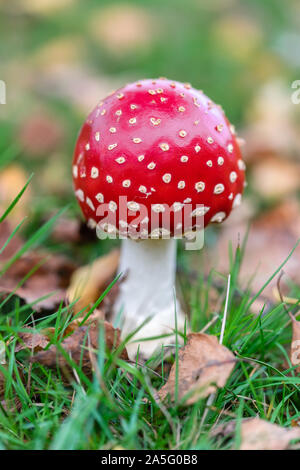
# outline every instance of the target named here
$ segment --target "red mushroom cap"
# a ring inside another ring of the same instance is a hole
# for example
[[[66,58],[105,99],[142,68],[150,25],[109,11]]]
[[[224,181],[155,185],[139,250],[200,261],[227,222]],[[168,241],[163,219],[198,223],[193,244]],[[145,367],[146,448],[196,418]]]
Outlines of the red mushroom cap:
[[[220,106],[216,105],[204,94],[188,85],[163,79],[153,80],[149,79],[127,85],[100,102],[87,118],[81,130],[76,145],[73,164],[73,176],[75,192],[84,215],[92,227],[98,224],[102,229],[110,231],[122,231],[127,224],[143,228],[144,234],[153,229],[164,229],[163,213],[157,218],[157,213],[164,212],[166,207],[176,212],[181,211],[188,204],[191,208],[189,222],[185,222],[184,231],[195,228],[195,215],[204,215],[204,226],[211,222],[221,222],[229,215],[232,209],[240,203],[244,185],[244,173],[245,167],[233,129]],[[127,222],[120,206],[120,195],[126,200]],[[96,214],[98,205],[108,204],[108,211]],[[173,236],[176,228],[175,220],[171,220],[168,229]],[[114,214],[115,223],[106,224],[108,212]],[[141,209],[141,205],[147,212],[147,216]]]

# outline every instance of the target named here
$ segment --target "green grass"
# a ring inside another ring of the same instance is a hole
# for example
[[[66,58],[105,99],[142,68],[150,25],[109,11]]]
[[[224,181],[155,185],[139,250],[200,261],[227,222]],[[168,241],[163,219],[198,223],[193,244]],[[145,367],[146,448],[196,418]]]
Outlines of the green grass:
[[[76,365],[66,353],[65,358],[77,373],[71,384],[65,387],[59,370],[51,370],[37,363],[30,365],[30,351],[14,352],[18,334],[24,330],[24,324],[32,322],[31,307],[22,307],[12,295],[11,302],[3,301],[0,306],[0,339],[5,342],[13,336],[13,340],[6,348],[7,364],[0,369],[6,378],[5,399],[9,406],[5,409],[0,406],[0,449],[110,449],[118,445],[126,449],[226,449],[237,445],[238,435],[228,440],[212,440],[209,432],[216,422],[223,423],[232,419],[258,416],[283,426],[289,426],[292,420],[300,417],[300,382],[292,368],[285,369],[283,361],[289,362],[286,348],[292,337],[286,312],[280,303],[258,316],[251,314],[251,306],[258,294],[240,290],[238,276],[244,249],[244,245],[231,255],[231,281],[224,344],[236,354],[238,361],[225,387],[218,390],[213,402],[204,415],[207,400],[203,399],[188,407],[177,405],[167,409],[155,400],[155,391],[165,383],[167,372],[163,369],[160,374],[153,372],[154,364],[160,362],[161,356],[153,357],[143,366],[122,361],[117,354],[107,352],[100,332],[99,349],[97,353],[97,371],[93,378],[87,377],[80,366]],[[222,296],[226,289],[227,279],[212,271],[207,280],[198,281],[189,289],[188,296],[193,299],[191,323],[197,331],[203,328],[216,313],[217,319],[205,333],[220,336],[224,304],[219,312],[210,312],[206,300],[213,282],[218,279],[220,287],[219,295]],[[56,331],[51,342],[61,350],[62,334],[72,317],[72,305],[67,308],[61,308],[52,315],[34,320],[34,327],[37,331],[52,325]],[[26,249],[41,243],[50,232],[58,214],[25,243]],[[7,263],[13,263],[24,252],[24,248]],[[102,295],[91,310],[85,312],[86,318],[102,300]],[[173,360],[177,358],[179,346],[177,341]]]

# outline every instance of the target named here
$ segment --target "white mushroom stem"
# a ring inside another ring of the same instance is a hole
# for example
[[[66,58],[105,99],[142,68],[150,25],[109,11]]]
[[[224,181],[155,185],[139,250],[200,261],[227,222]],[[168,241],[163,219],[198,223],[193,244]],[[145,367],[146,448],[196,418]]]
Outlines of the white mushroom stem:
[[[122,240],[121,256],[119,270],[126,277],[120,285],[120,292],[114,307],[114,319],[120,316],[123,338],[142,324],[146,318],[151,317],[150,321],[137,332],[133,341],[172,333],[175,326],[175,306],[176,308],[178,330],[183,331],[185,318],[177,299],[175,304],[174,292],[176,269],[176,239],[150,239],[139,241],[129,239]],[[127,347],[130,358],[134,358],[139,345],[140,355],[147,359],[152,353],[163,345],[174,344],[174,334],[172,336],[149,341],[131,342]]]

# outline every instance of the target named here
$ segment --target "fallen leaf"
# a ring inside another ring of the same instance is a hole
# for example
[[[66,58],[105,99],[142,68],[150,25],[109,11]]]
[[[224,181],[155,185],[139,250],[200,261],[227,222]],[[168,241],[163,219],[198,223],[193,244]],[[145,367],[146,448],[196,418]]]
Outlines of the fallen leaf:
[[[65,299],[66,295],[65,289],[69,284],[71,276],[75,269],[76,265],[64,255],[53,254],[49,257],[49,253],[42,251],[33,251],[25,254],[10,267],[0,279],[0,294],[4,297],[13,293],[27,304],[33,304],[32,309],[38,312],[55,310]],[[37,269],[24,283],[23,280],[32,269]],[[0,259],[0,270],[3,263]],[[17,288],[18,284],[23,283]]]
[[[49,343],[49,338],[46,334],[35,331],[29,327],[27,332],[21,332],[18,334],[19,344],[16,345],[15,350],[16,353],[20,351],[25,349],[29,349],[35,353],[39,351],[44,350]],[[53,334],[54,330],[52,329],[49,331],[48,329],[48,335],[51,331]]]
[[[298,240],[300,231],[300,205],[298,200],[291,198],[284,201],[276,207],[264,212],[254,220],[250,227],[245,251],[240,271],[239,278],[241,287],[246,287],[251,279],[251,291],[257,293],[288,256]],[[224,222],[222,231],[219,235],[217,244],[213,250],[207,251],[209,258],[206,264],[223,273],[228,273],[229,266],[228,247],[231,242],[234,252],[238,244],[242,242],[248,230],[248,223],[231,226],[230,219]],[[285,275],[296,283],[300,284],[300,246],[297,246],[293,254],[284,266]],[[276,282],[276,277],[265,288],[261,296],[262,303],[273,303],[278,302],[273,293]]]
[[[70,286],[67,291],[67,297],[70,303],[77,301],[74,307],[75,313],[79,312],[84,308],[95,302],[112,281],[116,273],[119,262],[119,250],[113,250],[108,254],[98,259],[90,265],[82,267],[75,271],[71,279]]]
[[[120,329],[115,329],[109,322],[103,321],[105,322],[95,322],[88,326],[83,326],[79,327],[68,337],[62,341],[61,346],[76,364],[82,364],[82,369],[87,376],[92,376],[93,368],[91,360],[91,355],[89,351],[89,344],[93,351],[98,350],[99,332],[100,325],[104,327],[106,348],[111,351],[115,351],[121,344],[120,333]],[[31,358],[31,362],[39,363],[51,368],[55,368],[57,365],[67,376],[70,369],[68,362],[62,354],[58,350],[56,346],[52,345],[48,350],[39,352]],[[124,360],[128,360],[126,348],[124,348],[120,353],[120,358]]]
[[[292,440],[300,439],[300,429],[287,429],[273,423],[257,418],[254,418],[243,423],[241,427],[241,443],[240,450],[283,450],[288,449]]]
[[[203,398],[215,392],[217,387],[224,387],[228,378],[234,367],[236,360],[232,352],[228,350],[225,346],[219,344],[217,337],[201,333],[191,333],[188,337],[188,342],[183,348],[179,350],[178,369],[178,399],[181,400],[188,394],[190,395],[184,403],[189,405],[194,403],[201,398]],[[172,401],[175,399],[176,379],[176,364],[173,364],[168,380],[164,386],[159,390],[158,394],[163,401],[169,394]]]
[[[283,427],[256,417],[254,418],[247,418],[243,419],[240,425],[240,437],[241,439],[240,450],[284,450],[290,448],[290,444],[292,440],[300,439],[300,429],[294,428],[292,429]],[[214,437],[220,436],[227,437],[233,437],[236,430],[237,421],[233,420],[223,424],[219,425],[210,433]]]

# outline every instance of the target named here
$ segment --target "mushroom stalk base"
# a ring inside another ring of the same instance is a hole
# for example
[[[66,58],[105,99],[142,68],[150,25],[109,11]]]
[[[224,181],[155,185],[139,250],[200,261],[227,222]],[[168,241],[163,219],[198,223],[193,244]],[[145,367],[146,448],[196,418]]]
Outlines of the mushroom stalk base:
[[[124,338],[143,323],[147,318],[151,317],[150,321],[139,330],[127,347],[129,358],[134,359],[139,347],[139,355],[146,359],[150,357],[153,353],[164,345],[174,345],[175,335],[162,338],[139,342],[138,340],[163,335],[169,335],[175,327],[175,305],[174,292],[176,269],[176,239],[151,239],[139,241],[124,238],[122,244],[119,270],[126,278],[121,282],[119,295],[114,306],[114,317],[115,321],[120,315],[120,322],[122,329],[122,337]],[[185,317],[180,307],[178,300],[176,300],[177,330],[184,331]]]

